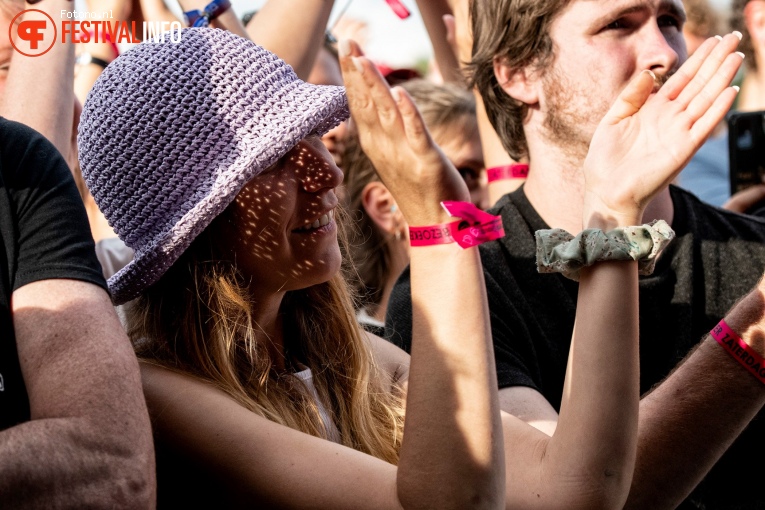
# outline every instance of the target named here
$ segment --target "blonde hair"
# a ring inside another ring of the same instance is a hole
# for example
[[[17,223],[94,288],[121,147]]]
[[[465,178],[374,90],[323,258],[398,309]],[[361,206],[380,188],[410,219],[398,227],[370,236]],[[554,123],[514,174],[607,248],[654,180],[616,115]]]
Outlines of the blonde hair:
[[[301,381],[290,374],[278,373],[266,343],[257,339],[258,328],[253,319],[253,309],[243,277],[231,263],[215,259],[209,233],[213,223],[160,279],[127,309],[128,332],[135,345],[139,358],[211,382],[248,410],[275,422],[327,440],[328,435],[315,402]],[[329,282],[286,293],[281,310],[284,315],[284,356],[299,360],[312,369],[315,386],[319,397],[339,431],[342,444],[392,463],[397,464],[403,429],[403,408],[401,396],[383,387],[381,372],[356,321],[350,296],[342,274],[337,274]]]

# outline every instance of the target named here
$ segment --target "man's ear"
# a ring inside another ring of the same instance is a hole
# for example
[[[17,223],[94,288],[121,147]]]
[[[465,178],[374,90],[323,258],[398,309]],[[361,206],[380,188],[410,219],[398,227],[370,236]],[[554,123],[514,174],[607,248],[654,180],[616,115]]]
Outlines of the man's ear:
[[[500,57],[495,57],[493,62],[494,74],[505,93],[516,100],[529,105],[533,105],[539,103],[539,92],[538,90],[541,85],[539,78],[539,72],[531,66],[527,66],[522,68],[515,68],[511,67],[507,64],[506,60]]]
[[[392,195],[385,185],[382,182],[376,181],[367,184],[362,191],[362,206],[368,215],[377,226],[379,228],[385,232],[394,235],[399,226],[400,222],[395,206],[395,201]]]
[[[757,51],[762,51],[765,46],[765,1],[761,0],[754,0],[747,3],[744,9],[744,19],[750,36]]]

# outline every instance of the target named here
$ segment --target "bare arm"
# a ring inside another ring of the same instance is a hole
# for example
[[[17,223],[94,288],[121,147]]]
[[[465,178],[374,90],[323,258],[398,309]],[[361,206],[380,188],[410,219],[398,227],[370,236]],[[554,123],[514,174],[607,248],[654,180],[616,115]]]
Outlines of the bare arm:
[[[321,45],[335,0],[292,0],[288,2],[281,0],[269,0],[258,12],[249,23],[246,30],[252,40],[277,55],[292,67],[301,79],[306,80],[310,73]]]
[[[72,145],[74,100],[73,87],[74,49],[71,43],[62,44],[58,40],[47,53],[33,58],[27,57],[15,52],[12,58],[4,94],[0,100],[0,114],[6,118],[26,124],[39,132],[51,141],[72,167],[77,157]],[[45,0],[34,5],[26,4],[26,9],[32,8],[42,10],[47,13],[55,20],[61,19],[61,10],[71,10],[74,4],[69,0]]]
[[[464,79],[460,71],[461,65],[458,60],[458,56],[449,42],[447,30],[443,20],[444,15],[452,14],[452,9],[449,0],[417,0],[417,5],[430,39],[438,69],[444,81],[452,83],[464,83]]]
[[[732,360],[711,340],[707,339],[670,377],[640,403],[638,427],[636,467],[626,508],[674,508],[689,494],[763,404],[763,391],[749,374]],[[732,54],[738,42],[730,35],[719,42],[707,41],[676,75],[653,98],[636,101],[633,96],[625,105],[644,105],[647,110],[655,109],[664,136],[673,132],[673,116],[687,126],[687,135],[676,138],[686,142],[672,145],[683,149],[675,154],[677,161],[665,163],[677,169],[666,173],[665,185],[670,182],[728,110],[737,92],[728,86],[740,63],[740,57]],[[729,315],[730,322],[762,353],[764,348],[762,330],[757,327],[763,316],[763,296],[760,289],[747,296]],[[639,176],[639,181],[624,180],[621,186],[611,186],[612,192],[601,197],[612,211],[624,210],[625,204],[636,200],[622,194],[629,189],[640,191],[652,178],[649,172],[637,172],[634,167],[629,173]],[[528,416],[549,421],[550,409],[538,401],[525,411]],[[731,394],[722,395],[718,387],[732,384],[742,390],[740,400],[730,403]],[[633,155],[635,163],[648,158],[656,164],[649,151],[641,150]],[[591,147],[603,148],[616,145],[598,137],[597,132]],[[565,402],[551,444],[563,431]],[[578,307],[574,339],[583,319]],[[585,204],[594,200],[588,182]],[[639,128],[637,123],[625,123],[626,127]],[[627,144],[626,132],[618,139]],[[523,409],[523,403],[514,403],[512,407]],[[580,287],[579,307],[583,298]],[[726,413],[718,412],[722,405]],[[572,358],[576,359],[572,344]]]
[[[29,397],[32,421],[0,432],[0,492],[3,496],[3,504],[15,508],[153,508],[155,492],[154,455],[147,412],[140,386],[137,362],[108,297],[104,291],[92,284],[69,280],[44,280],[23,286],[12,294],[12,311],[20,362]]]
[[[244,38],[249,38],[248,34],[232,7],[226,11],[222,13],[219,17],[212,21],[211,26],[215,28],[225,29]],[[193,10],[202,10],[209,4],[211,0],[178,0],[183,11],[186,12]]]
[[[472,58],[472,49],[473,41],[468,0],[449,0],[453,13],[444,17],[444,25],[446,29],[446,36],[452,47],[461,68],[468,64]],[[490,122],[481,96],[476,88],[473,92],[476,103],[476,114],[484,160],[486,168],[508,165],[515,163],[504,148],[500,139]],[[521,178],[497,180],[486,184],[488,192],[488,201],[491,207],[504,195],[517,189],[526,180]]]

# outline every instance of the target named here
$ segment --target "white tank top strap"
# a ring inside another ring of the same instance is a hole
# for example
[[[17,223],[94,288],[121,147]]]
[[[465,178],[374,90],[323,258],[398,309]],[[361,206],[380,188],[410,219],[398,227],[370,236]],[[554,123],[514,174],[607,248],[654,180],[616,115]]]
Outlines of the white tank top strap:
[[[311,369],[307,367],[307,369],[292,374],[304,383],[317,405],[320,416],[327,432],[327,436],[332,442],[340,443],[340,434],[338,429],[332,420],[328,411],[319,398],[313,380],[313,375]]]

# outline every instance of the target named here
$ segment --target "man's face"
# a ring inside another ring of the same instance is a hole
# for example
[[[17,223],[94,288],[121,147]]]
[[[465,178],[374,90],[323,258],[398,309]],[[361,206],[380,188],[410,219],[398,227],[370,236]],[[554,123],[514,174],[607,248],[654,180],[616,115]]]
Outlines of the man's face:
[[[682,29],[685,17],[681,0],[574,0],[565,7],[551,25],[550,34],[554,44],[555,58],[550,67],[542,71],[539,107],[544,116],[541,136],[558,146],[570,156],[583,159],[587,152],[591,138],[598,124],[626,84],[644,69],[651,69],[661,81],[673,73],[686,58],[686,52]]]

